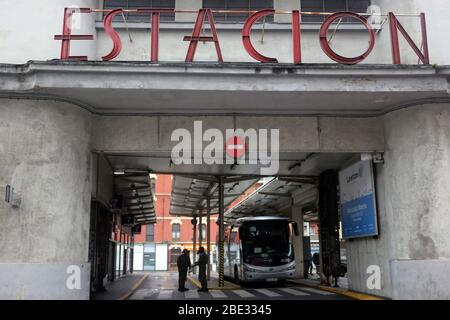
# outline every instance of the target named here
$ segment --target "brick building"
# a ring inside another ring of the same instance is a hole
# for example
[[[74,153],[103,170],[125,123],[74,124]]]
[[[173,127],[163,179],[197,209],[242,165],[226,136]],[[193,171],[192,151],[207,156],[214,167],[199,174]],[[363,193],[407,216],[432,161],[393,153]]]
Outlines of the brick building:
[[[181,251],[185,248],[191,251],[191,260],[194,260],[193,251],[194,244],[193,237],[194,230],[191,218],[185,217],[179,217],[170,215],[170,200],[172,189],[172,175],[155,175],[155,208],[157,220],[157,224],[143,225],[140,234],[135,234],[134,241],[134,270],[168,270],[172,268],[176,268],[176,260]],[[211,248],[212,262],[215,262],[215,252],[218,227],[216,223],[216,216],[211,217]],[[206,218],[204,218],[201,225],[197,223],[197,249],[201,241],[206,248]]]

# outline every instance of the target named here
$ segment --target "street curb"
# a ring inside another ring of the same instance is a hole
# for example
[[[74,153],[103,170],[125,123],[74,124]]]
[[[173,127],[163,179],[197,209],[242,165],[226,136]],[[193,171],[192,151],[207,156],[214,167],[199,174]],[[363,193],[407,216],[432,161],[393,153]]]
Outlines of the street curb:
[[[128,292],[118,299],[119,300],[127,300],[139,287],[147,278],[148,278],[149,274],[148,272],[147,274],[143,275],[143,277],[134,285],[133,286]]]
[[[208,290],[234,290],[241,289],[241,286],[225,281],[225,283],[229,286],[225,287],[208,287]],[[196,286],[196,287],[201,288],[201,285],[199,281],[194,278],[190,276],[187,276],[188,280]]]
[[[294,280],[288,280],[288,282],[303,285],[303,286],[321,290],[330,292],[343,296],[352,298],[358,300],[368,300],[375,301],[386,300],[386,299],[378,296],[361,293],[353,291],[346,289],[339,289],[331,287],[321,285],[317,285],[309,284],[301,282],[298,282]]]

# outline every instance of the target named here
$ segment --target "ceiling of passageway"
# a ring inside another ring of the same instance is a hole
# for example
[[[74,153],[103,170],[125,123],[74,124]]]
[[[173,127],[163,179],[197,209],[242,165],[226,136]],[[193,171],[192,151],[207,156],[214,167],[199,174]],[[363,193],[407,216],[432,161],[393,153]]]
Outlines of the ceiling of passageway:
[[[313,194],[313,199],[316,200],[316,187],[317,179],[302,179],[291,177],[274,177],[261,186],[245,199],[225,212],[225,217],[229,220],[231,220],[243,217],[260,216],[268,215],[269,216],[290,216],[290,209],[292,205],[293,197],[295,193],[302,192],[306,197],[311,198],[308,194]]]
[[[209,207],[212,214],[217,214],[219,209],[219,189],[218,191],[219,184],[216,178],[212,176],[192,175],[193,176],[179,175],[175,175],[173,179],[170,209],[170,214],[173,215],[193,216],[206,215],[208,207],[208,198],[209,200]],[[259,177],[233,176],[225,177],[224,186],[224,206],[226,207],[247,190],[251,186],[259,180]]]
[[[154,180],[149,175],[142,172],[129,172],[128,174],[118,175],[114,176],[114,189],[116,194],[121,194],[123,198],[122,210],[123,214],[130,215],[134,217],[136,224],[151,224],[156,223],[156,214],[154,206]]]
[[[234,201],[239,198],[241,202],[232,210],[227,210],[226,219],[232,219],[244,216],[269,215],[288,215],[293,194],[298,191],[308,194],[315,186],[317,176],[322,172],[328,169],[339,169],[360,158],[360,154],[354,153],[312,153],[293,152],[280,155],[280,168],[276,178],[270,177],[265,177],[265,185],[244,201],[240,197],[250,187],[257,182],[261,182],[260,165],[173,165],[168,154],[156,153],[137,153],[105,154],[106,158],[116,172],[125,173],[124,177],[136,175],[147,175],[151,173],[161,173],[174,174],[172,189],[170,213],[173,215],[192,216],[206,215],[208,197],[212,215],[218,213],[218,176],[224,176],[224,202],[225,210]]]

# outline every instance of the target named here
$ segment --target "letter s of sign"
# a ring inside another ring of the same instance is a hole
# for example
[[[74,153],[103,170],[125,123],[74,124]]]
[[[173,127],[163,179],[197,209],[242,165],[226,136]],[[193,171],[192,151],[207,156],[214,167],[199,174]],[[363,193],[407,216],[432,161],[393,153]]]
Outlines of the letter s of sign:
[[[67,289],[72,290],[77,290],[81,289],[81,270],[79,266],[75,265],[71,265],[67,267],[66,273],[69,274],[66,281],[66,285]]]
[[[381,270],[379,266],[377,265],[370,265],[367,269],[366,273],[370,275],[367,279],[366,285],[369,290],[381,290]]]
[[[116,9],[111,11],[105,16],[104,21],[104,29],[105,31],[113,41],[113,48],[111,52],[107,55],[102,57],[103,61],[109,61],[115,58],[120,54],[122,47],[121,39],[120,38],[119,34],[115,30],[112,25],[113,20],[116,15],[120,13],[121,14],[123,13],[123,9]]]

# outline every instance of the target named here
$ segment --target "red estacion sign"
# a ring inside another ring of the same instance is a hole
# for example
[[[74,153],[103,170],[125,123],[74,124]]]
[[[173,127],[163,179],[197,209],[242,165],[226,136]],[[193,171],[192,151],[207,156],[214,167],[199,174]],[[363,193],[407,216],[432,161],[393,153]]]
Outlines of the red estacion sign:
[[[328,57],[339,63],[347,65],[357,64],[365,60],[371,53],[375,45],[375,33],[367,18],[362,15],[352,12],[338,12],[328,16],[323,23],[319,31],[321,48]],[[329,46],[327,37],[328,31],[334,22],[344,18],[352,18],[363,24],[370,36],[369,47],[363,54],[353,57],[345,57],[338,54]],[[223,62],[219,39],[216,31],[212,9],[199,9],[192,36],[185,36],[183,40],[190,42],[185,61],[193,63],[198,42],[214,42],[218,61]],[[388,16],[392,50],[393,64],[401,64],[398,30],[401,33],[423,64],[430,64],[429,57],[425,15],[420,13],[422,43],[422,50],[417,46],[398,20],[392,11]],[[101,10],[86,8],[78,9],[66,8],[64,15],[63,35],[56,35],[54,39],[62,41],[61,50],[61,60],[87,60],[87,56],[70,56],[70,41],[75,40],[94,40],[93,35],[72,35],[71,26],[72,17],[74,13],[93,13]],[[264,56],[254,48],[250,36],[253,26],[260,18],[277,13],[272,9],[266,9],[255,12],[245,21],[242,31],[242,39],[244,48],[251,57],[260,62],[267,63],[277,63],[278,59]],[[158,63],[159,55],[159,29],[161,13],[175,12],[175,9],[162,9],[142,8],[135,11],[139,13],[151,15],[151,52],[150,61]],[[104,29],[113,42],[113,50],[101,58],[105,61],[109,61],[119,56],[122,48],[121,38],[112,25],[115,16],[124,13],[122,8],[107,11],[104,20]],[[301,12],[297,10],[292,10],[293,64],[302,64],[301,45]],[[211,36],[202,36],[201,32],[207,17],[211,31]]]

